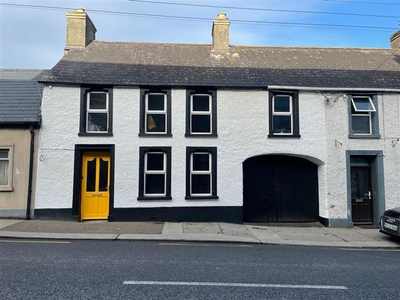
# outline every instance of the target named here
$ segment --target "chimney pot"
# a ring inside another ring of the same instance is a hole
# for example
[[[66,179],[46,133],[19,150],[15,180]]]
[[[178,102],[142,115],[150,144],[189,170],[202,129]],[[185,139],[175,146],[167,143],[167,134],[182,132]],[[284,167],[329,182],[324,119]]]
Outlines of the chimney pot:
[[[400,30],[397,31],[397,32],[393,34],[390,38],[391,46],[391,48],[395,49],[400,48]]]
[[[67,18],[66,47],[65,45],[64,53],[66,53],[70,50],[75,48],[82,49],[91,43],[95,39],[96,29],[93,23],[88,15],[83,8],[79,7],[74,11],[66,13]]]
[[[229,48],[229,28],[230,22],[225,13],[221,12],[213,22],[212,32],[213,46],[214,50],[220,51],[223,52],[228,52]]]

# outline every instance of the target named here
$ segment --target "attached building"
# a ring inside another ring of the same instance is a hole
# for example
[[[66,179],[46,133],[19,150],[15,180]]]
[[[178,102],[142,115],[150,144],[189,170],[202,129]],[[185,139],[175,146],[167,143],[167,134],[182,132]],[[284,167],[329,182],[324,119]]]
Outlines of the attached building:
[[[46,74],[45,70],[0,69],[0,185],[0,217],[7,218],[30,218],[33,213],[35,198],[35,188],[38,134],[41,122],[40,108],[41,104],[42,87],[37,81]]]
[[[99,219],[122,220],[264,222],[306,222],[319,221],[328,226],[346,227],[355,224],[376,224],[385,208],[399,205],[398,175],[400,171],[400,54],[396,48],[381,49],[235,46],[229,44],[229,20],[224,13],[219,14],[212,27],[213,44],[207,45],[95,41],[95,27],[83,9],[67,14],[67,43],[64,56],[42,81],[44,85],[43,110],[35,213],[37,217],[72,217],[82,220]],[[398,40],[393,38],[393,47]]]

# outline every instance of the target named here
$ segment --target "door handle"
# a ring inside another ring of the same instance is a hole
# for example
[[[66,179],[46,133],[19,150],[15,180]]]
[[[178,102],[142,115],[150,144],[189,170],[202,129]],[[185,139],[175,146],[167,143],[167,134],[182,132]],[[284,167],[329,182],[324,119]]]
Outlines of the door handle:
[[[369,191],[369,192],[364,195],[369,197],[367,198],[370,199],[371,199],[371,191]]]

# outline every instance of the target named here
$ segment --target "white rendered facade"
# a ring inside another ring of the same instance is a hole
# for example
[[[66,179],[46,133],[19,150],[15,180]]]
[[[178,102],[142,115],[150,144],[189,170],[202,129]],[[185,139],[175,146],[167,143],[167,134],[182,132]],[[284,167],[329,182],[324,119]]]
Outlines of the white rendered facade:
[[[38,176],[36,192],[36,210],[47,209],[71,209],[74,190],[74,164],[75,146],[81,144],[115,144],[114,184],[113,188],[114,208],[209,207],[243,207],[243,162],[248,158],[261,155],[280,154],[305,158],[318,166],[318,181],[319,217],[332,221],[329,226],[349,224],[348,177],[348,164],[345,151],[381,151],[383,155],[383,174],[379,174],[384,186],[384,193],[376,196],[382,207],[400,206],[400,194],[397,177],[400,172],[400,142],[396,143],[400,133],[400,95],[395,93],[377,93],[380,138],[349,138],[349,127],[348,98],[346,92],[324,94],[317,91],[299,91],[299,138],[268,138],[269,124],[268,90],[217,89],[217,137],[185,137],[186,89],[171,88],[171,137],[138,137],[140,112],[140,87],[113,87],[112,136],[78,136],[79,129],[81,88],[77,86],[48,86],[44,88],[42,104],[42,124],[39,145]],[[171,147],[171,201],[138,201],[139,177],[139,147]],[[217,199],[185,200],[186,167],[186,147],[217,147]]]

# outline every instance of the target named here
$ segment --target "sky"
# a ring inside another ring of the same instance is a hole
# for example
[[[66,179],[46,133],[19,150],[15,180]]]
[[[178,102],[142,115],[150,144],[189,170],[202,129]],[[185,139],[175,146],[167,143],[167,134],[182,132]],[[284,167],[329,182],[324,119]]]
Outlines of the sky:
[[[211,32],[212,22],[220,12],[225,12],[230,20],[230,45],[269,46],[344,47],[390,48],[390,36],[400,29],[400,0],[200,0],[58,0],[0,0],[0,68],[50,69],[62,58],[66,34],[66,12],[75,10],[78,6],[84,8],[97,28],[96,40],[108,41],[212,44]]]

